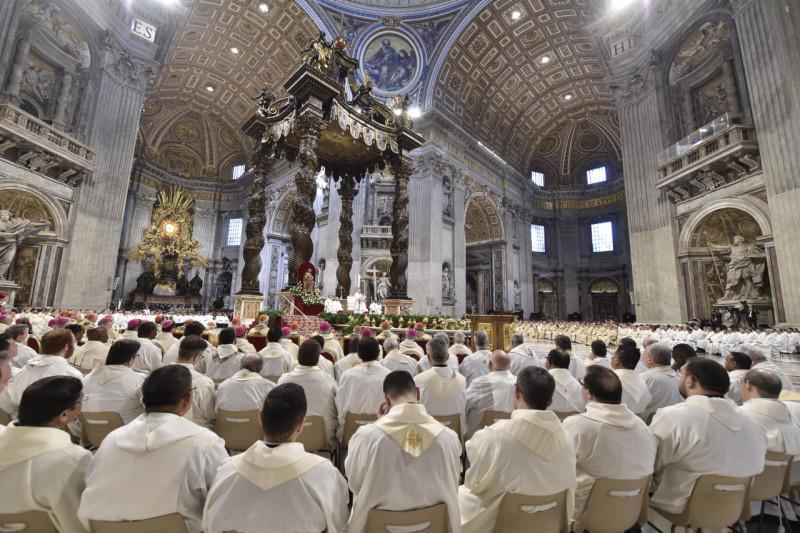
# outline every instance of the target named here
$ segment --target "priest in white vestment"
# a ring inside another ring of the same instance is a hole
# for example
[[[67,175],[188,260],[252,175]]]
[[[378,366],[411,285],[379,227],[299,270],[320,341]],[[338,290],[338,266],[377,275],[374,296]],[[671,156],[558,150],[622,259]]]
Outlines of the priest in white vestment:
[[[348,346],[349,352],[346,356],[339,360],[334,365],[334,377],[338,383],[339,383],[344,372],[362,363],[362,362],[358,355],[358,344],[361,338],[359,335],[353,334],[348,341]]]
[[[747,354],[750,358],[752,362],[752,368],[763,368],[771,371],[780,377],[782,384],[782,390],[789,391],[793,389],[792,382],[782,369],[775,364],[769,357],[765,351],[753,346],[747,345],[741,346],[741,351]]]
[[[13,358],[11,364],[16,368],[23,368],[28,361],[38,355],[36,351],[31,348],[26,344],[29,337],[29,326],[26,324],[17,324],[9,326],[3,334],[10,340],[15,343],[16,349],[16,354]]]
[[[425,355],[424,351],[417,342],[416,338],[417,334],[416,330],[412,326],[406,330],[406,338],[400,342],[398,349],[402,354],[411,356],[416,360],[422,359]]]
[[[139,354],[134,364],[134,370],[142,372],[146,374],[162,366],[163,364],[163,353],[161,347],[157,345],[153,342],[157,335],[158,331],[158,326],[153,322],[143,322],[138,329],[138,340],[141,344]]]
[[[337,385],[334,378],[321,370],[318,364],[320,360],[320,347],[315,340],[309,339],[299,347],[298,356],[298,365],[290,372],[281,377],[278,384],[293,383],[302,387],[305,395],[307,406],[307,416],[319,416],[323,418],[327,440],[331,450],[336,448],[337,413],[335,400],[337,389]]]
[[[327,321],[322,321],[319,326],[320,334],[324,340],[324,344],[322,348],[322,352],[330,354],[333,358],[334,363],[343,357],[344,355],[341,345],[339,341],[332,330],[332,326]]]
[[[125,331],[120,335],[120,338],[135,340],[138,338],[138,329],[142,322],[140,319],[132,319],[127,322]]]
[[[645,423],[622,403],[622,383],[612,370],[596,365],[589,365],[583,380],[583,394],[586,401],[586,412],[563,420],[563,427],[573,440],[576,452],[577,483],[574,519],[580,518],[592,488],[598,478],[623,479],[640,479],[652,474],[657,450],[656,440]]]
[[[537,367],[527,367],[518,375],[515,393],[515,407],[510,420],[500,420],[476,433],[465,446],[470,465],[459,493],[462,529],[464,533],[485,533],[493,531],[504,493],[512,492],[535,496],[548,496],[568,491],[567,500],[568,513],[572,512],[574,490],[576,486],[575,449],[572,441],[554,412],[548,410],[556,384],[551,375],[544,369]]]
[[[34,383],[22,394],[18,421],[0,431],[0,514],[36,511],[47,513],[55,527],[62,533],[83,533],[87,531],[77,518],[78,507],[85,484],[85,472],[92,456],[89,451],[72,443],[68,432],[63,430],[67,424],[75,420],[81,412],[82,388],[80,379],[70,376],[49,376]]]
[[[432,367],[413,378],[420,391],[420,401],[425,407],[427,413],[433,417],[459,415],[461,436],[466,429],[466,420],[465,416],[466,404],[466,378],[446,364],[450,356],[447,345],[442,339],[434,338],[427,342],[428,359]]]
[[[467,380],[468,387],[474,379],[480,376],[485,375],[489,372],[488,368],[488,364],[492,353],[489,349],[489,342],[486,332],[477,331],[474,339],[477,351],[463,359],[459,367],[459,371]]]
[[[191,322],[185,325],[183,338],[190,336],[202,336],[205,330],[202,324],[198,322]],[[172,364],[178,362],[178,355],[181,342],[177,342],[166,352],[162,361],[163,365]],[[216,350],[211,344],[206,341],[206,348],[204,351],[197,368],[199,372],[203,373],[205,369],[205,363],[211,359]]]
[[[186,366],[176,364],[157,369],[148,376],[143,385],[143,403],[147,412],[128,424],[112,432],[106,437],[92,460],[86,475],[86,488],[81,499],[78,517],[88,530],[91,520],[114,521],[141,520],[177,513],[183,517],[188,533],[197,533],[201,531],[202,512],[208,490],[218,468],[228,457],[223,440],[212,432],[194,423],[184,416],[192,407],[192,375]]]
[[[418,373],[417,359],[405,354],[400,351],[398,342],[395,337],[391,337],[384,340],[383,345],[385,356],[380,362],[385,367],[391,371],[399,370],[403,370],[414,376]]]
[[[210,378],[216,383],[220,383],[240,370],[241,363],[244,353],[240,351],[236,343],[235,329],[230,327],[221,329],[218,336],[219,344],[215,353],[206,366],[205,375]]]
[[[585,372],[585,364],[582,358],[576,355],[572,351],[572,343],[570,337],[566,335],[557,335],[554,339],[555,348],[564,352],[570,356],[570,363],[569,370],[570,372],[576,380],[581,380]]]
[[[763,471],[768,442],[762,430],[739,409],[734,402],[724,397],[729,387],[728,375],[724,368],[714,360],[694,357],[681,368],[681,392],[686,398],[685,402],[660,409],[654,417],[650,427],[659,442],[654,475],[654,493],[651,499],[651,507],[675,514],[682,513],[697,479],[704,474],[743,477],[753,476]]]
[[[638,364],[640,359],[640,353],[638,348],[628,345],[620,345],[612,358],[612,366],[622,382],[623,392],[622,402],[635,414],[639,416],[644,417],[652,398],[647,385],[636,370]]]
[[[769,370],[761,369],[754,369],[747,372],[743,380],[741,390],[742,404],[740,408],[744,413],[761,428],[767,438],[767,450],[795,456],[800,455],[800,427],[787,406],[779,400],[782,389],[780,378]]]
[[[647,387],[651,397],[644,414],[644,420],[649,421],[658,409],[679,403],[684,400],[680,393],[679,386],[680,379],[678,373],[670,367],[672,351],[669,346],[663,343],[654,343],[647,346],[644,353],[644,360],[648,370],[640,375]]]
[[[86,396],[83,402],[83,412],[115,412],[119,414],[125,425],[145,412],[141,400],[141,388],[146,376],[131,369],[138,354],[139,342],[135,340],[125,339],[120,339],[110,347],[105,364],[97,367],[90,373],[84,377],[84,392]]]
[[[725,357],[724,365],[729,375],[730,387],[726,397],[731,399],[738,405],[742,404],[741,390],[742,382],[745,376],[750,370],[752,366],[752,360],[745,352],[731,351]]]
[[[279,532],[314,532],[341,533],[345,532],[348,516],[348,491],[346,482],[336,467],[327,459],[305,452],[302,444],[296,442],[304,426],[307,404],[303,389],[295,383],[284,383],[269,392],[260,417],[265,440],[254,443],[249,449],[225,462],[218,471],[208,494],[203,515],[203,531],[207,533],[274,531]],[[299,359],[303,358],[301,345]]]
[[[470,356],[472,354],[472,350],[464,344],[465,340],[465,336],[463,332],[458,331],[453,334],[453,342],[448,350],[450,354],[455,356],[462,355],[466,357]]]
[[[258,352],[254,345],[246,338],[247,333],[247,329],[244,325],[239,325],[235,327],[236,339],[236,345],[239,349],[241,351],[247,354],[254,354]]]
[[[106,328],[92,328],[87,333],[87,341],[75,350],[69,361],[72,365],[84,372],[89,372],[95,368],[105,363],[107,355],[109,351],[108,334]]]
[[[359,342],[358,354],[363,363],[348,370],[342,375],[336,397],[336,404],[338,416],[337,439],[341,440],[347,412],[358,414],[377,414],[384,399],[383,390],[383,380],[391,372],[378,362],[379,348],[378,341],[371,337],[362,337]]]
[[[289,352],[284,349],[280,343],[281,334],[279,329],[273,328],[267,332],[267,344],[259,353],[264,360],[264,366],[262,370],[262,375],[276,382],[281,375],[290,371],[292,367],[292,358]]]
[[[459,370],[460,365],[457,356],[448,353],[447,366],[457,371]],[[420,358],[418,363],[419,371],[422,372],[431,368],[430,358],[424,356]],[[449,336],[443,332],[438,332],[429,340],[438,339],[446,345],[444,346],[450,346],[450,341]],[[418,330],[417,335],[419,336],[420,332]],[[427,343],[426,345],[426,351],[427,349]]]
[[[607,346],[605,342],[601,340],[594,340],[591,344],[591,353],[589,358],[585,362],[585,366],[598,365],[608,369],[612,369],[610,361],[607,356]]]
[[[209,429],[214,429],[216,416],[215,397],[215,385],[212,379],[202,374],[196,370],[197,363],[203,355],[207,342],[199,336],[189,336],[181,339],[180,344],[178,360],[176,364],[187,368],[191,372],[193,390],[192,403],[186,417],[199,425]]]
[[[286,351],[290,353],[293,361],[296,361],[297,359],[299,349],[299,345],[292,341],[291,337],[292,333],[291,327],[285,326],[281,328],[281,335],[280,344]]]
[[[11,362],[13,356],[10,352],[12,345],[12,341],[0,338],[0,392],[1,394],[12,377],[13,373],[13,369]],[[0,424],[0,430],[4,427]]]
[[[578,381],[569,371],[570,361],[570,356],[566,353],[557,349],[549,351],[546,362],[547,370],[555,381],[555,388],[549,410],[559,413],[572,413],[583,412],[585,409],[585,402],[582,391],[582,387]]]
[[[510,370],[512,374],[517,375],[525,368],[529,366],[537,366],[541,368],[542,364],[533,352],[525,346],[523,334],[515,334],[510,337],[511,350],[507,353],[511,360]]]
[[[469,439],[477,430],[481,429],[484,415],[488,411],[498,411],[510,414],[514,408],[514,404],[516,377],[509,370],[511,360],[503,350],[495,350],[492,354],[489,364],[489,373],[473,380],[466,390],[466,420],[467,426],[464,439]]]
[[[68,330],[60,328],[45,333],[41,340],[42,354],[28,361],[25,367],[18,373],[14,377],[0,394],[0,408],[13,417],[16,413],[23,391],[32,383],[49,376],[70,376],[82,379],[83,375],[80,371],[69,364],[68,360],[74,352],[74,335]]]
[[[262,376],[260,373],[263,366],[263,359],[257,354],[248,354],[241,359],[241,369],[232,376],[219,384],[216,393],[216,410],[235,411],[245,411],[260,410],[267,394],[277,385]]]
[[[159,346],[165,355],[179,340],[173,335],[172,331],[174,328],[174,321],[167,319],[162,322],[160,326],[160,330],[153,342]]]
[[[450,533],[461,533],[457,492],[461,468],[461,445],[457,434],[434,419],[419,402],[419,393],[411,376],[403,371],[394,371],[387,375],[382,387],[385,394],[385,402],[381,408],[382,416],[374,423],[360,427],[351,439],[345,465],[345,469],[350,489],[353,493],[353,505],[348,532],[365,532],[368,512],[374,508],[391,511],[415,510],[443,503],[447,506]]]

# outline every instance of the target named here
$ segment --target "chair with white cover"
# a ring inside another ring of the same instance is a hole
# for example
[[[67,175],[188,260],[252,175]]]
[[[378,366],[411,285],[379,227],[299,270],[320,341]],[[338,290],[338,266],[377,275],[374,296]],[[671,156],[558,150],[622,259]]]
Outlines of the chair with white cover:
[[[676,527],[696,529],[724,529],[744,519],[749,518],[750,492],[753,477],[737,477],[706,474],[698,478],[682,513],[676,514],[666,512],[655,508],[657,512],[673,525],[670,530],[674,533]]]
[[[652,476],[647,476],[641,479],[625,480],[602,478],[598,478],[593,485],[582,514],[573,524],[572,531],[578,533],[589,531],[593,533],[616,533],[630,529],[635,525],[643,525],[647,523],[649,502],[648,490]]]
[[[142,520],[124,521],[119,522],[90,520],[90,533],[186,533],[187,531],[183,518],[177,513],[173,513],[166,515]]]
[[[119,413],[111,411],[99,412],[84,412],[80,413],[80,417],[82,436],[82,441],[89,444],[94,448],[99,448],[102,442],[109,433],[116,429],[122,427],[124,423]]]
[[[393,533],[397,531],[420,533],[449,533],[449,528],[447,507],[445,502],[425,508],[405,511],[388,511],[377,509],[369,510],[367,518],[366,533]]]
[[[48,533],[58,533],[47,512],[36,510],[15,513],[0,513],[0,532]]]
[[[533,496],[516,493],[506,493],[503,497],[498,514],[495,526],[494,533],[505,533],[534,532],[541,533],[569,533],[569,522],[567,502],[568,490],[555,494],[546,496]]]
[[[325,425],[323,417],[317,415],[305,416],[303,429],[298,437],[297,442],[303,444],[305,451],[309,453],[317,453],[324,452],[328,454],[333,462],[334,454],[334,450],[330,449],[328,442]]]
[[[262,439],[263,434],[260,422],[258,410],[238,411],[228,411],[220,409],[217,410],[216,425],[216,432],[225,442],[225,447],[229,450],[239,451],[248,449],[252,444]]]

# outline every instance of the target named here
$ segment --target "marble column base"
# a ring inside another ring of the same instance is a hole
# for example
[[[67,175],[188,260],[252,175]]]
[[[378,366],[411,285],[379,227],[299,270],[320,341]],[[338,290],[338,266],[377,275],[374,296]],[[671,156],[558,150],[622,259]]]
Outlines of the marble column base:
[[[411,299],[393,299],[387,298],[382,302],[385,307],[385,313],[389,315],[400,315],[411,314],[413,306],[415,302]]]
[[[263,303],[264,295],[242,294],[235,295],[234,316],[244,322],[247,321],[255,321],[258,317]]]

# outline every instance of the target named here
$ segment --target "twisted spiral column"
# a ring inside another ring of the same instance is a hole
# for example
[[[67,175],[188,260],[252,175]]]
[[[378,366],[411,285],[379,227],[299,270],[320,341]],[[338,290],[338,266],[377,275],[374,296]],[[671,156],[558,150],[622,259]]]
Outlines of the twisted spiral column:
[[[408,205],[409,201],[408,192],[408,183],[412,169],[411,160],[407,157],[402,157],[394,164],[395,184],[395,196],[393,206],[392,237],[390,248],[392,263],[390,270],[390,277],[392,285],[392,298],[407,299],[407,282],[406,271],[408,263],[409,228]]]
[[[350,293],[351,280],[350,275],[350,271],[353,263],[352,256],[352,250],[353,242],[352,238],[353,226],[353,202],[356,191],[355,186],[355,181],[353,177],[347,176],[342,178],[341,184],[339,190],[339,194],[341,201],[340,226],[338,234],[339,242],[339,246],[337,252],[338,265],[336,273],[337,281],[338,285],[337,292],[341,297],[347,297]]]
[[[288,226],[292,244],[292,251],[289,262],[288,280],[290,285],[295,284],[297,271],[300,265],[311,258],[313,254],[313,244],[311,236],[316,220],[313,204],[316,193],[316,186],[315,177],[319,167],[317,151],[318,143],[323,125],[323,120],[313,114],[301,115],[297,120],[297,126],[300,136],[297,160],[300,166],[295,179],[296,193]]]
[[[243,248],[243,259],[244,263],[241,278],[241,289],[238,294],[246,294],[261,295],[260,289],[259,276],[262,267],[261,254],[264,244],[263,234],[266,221],[265,198],[267,177],[272,167],[274,160],[271,154],[266,154],[260,151],[253,156],[252,163],[254,171],[254,178],[251,184],[250,194],[247,207],[248,215],[245,231],[245,242]]]

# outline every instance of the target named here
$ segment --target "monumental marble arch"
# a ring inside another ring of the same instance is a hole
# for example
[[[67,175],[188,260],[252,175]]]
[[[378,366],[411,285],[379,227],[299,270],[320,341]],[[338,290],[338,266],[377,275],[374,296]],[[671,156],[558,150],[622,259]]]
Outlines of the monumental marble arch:
[[[753,310],[762,325],[800,326],[800,56],[800,10],[793,0],[315,0],[6,0],[0,3],[0,288],[6,308],[187,312],[254,319],[262,312],[300,305],[305,314],[339,310],[458,318],[504,312],[533,320],[678,324],[694,320],[734,322]]]

